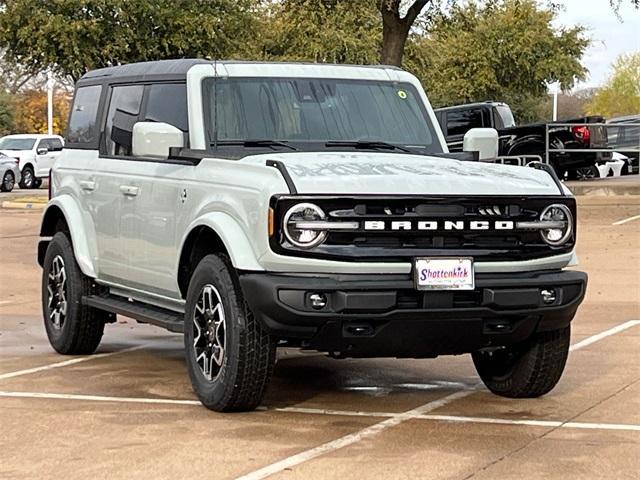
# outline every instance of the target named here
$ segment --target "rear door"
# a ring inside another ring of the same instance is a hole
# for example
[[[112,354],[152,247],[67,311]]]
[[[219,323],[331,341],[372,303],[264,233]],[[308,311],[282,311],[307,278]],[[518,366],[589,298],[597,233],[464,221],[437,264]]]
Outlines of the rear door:
[[[131,266],[135,259],[144,254],[142,250],[135,240],[140,228],[140,223],[136,213],[136,205],[141,192],[131,151],[133,125],[138,121],[144,89],[144,85],[112,85],[108,93],[100,141],[100,153],[95,175],[96,192],[95,196],[96,208],[96,224],[100,226],[97,238],[99,253],[99,263],[102,279],[124,286],[133,286],[134,282],[131,275]]]

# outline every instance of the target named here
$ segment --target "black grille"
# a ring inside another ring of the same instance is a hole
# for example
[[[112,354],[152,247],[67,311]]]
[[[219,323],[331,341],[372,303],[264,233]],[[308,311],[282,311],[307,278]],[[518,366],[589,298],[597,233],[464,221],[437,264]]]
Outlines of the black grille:
[[[327,220],[334,222],[358,221],[361,227],[356,230],[330,232],[324,243],[310,250],[300,249],[288,243],[280,231],[270,240],[273,251],[284,254],[357,261],[402,261],[421,256],[471,256],[477,259],[501,261],[526,260],[570,251],[574,244],[573,240],[560,247],[551,247],[543,241],[538,231],[496,229],[493,222],[507,221],[512,222],[537,220],[543,209],[550,204],[559,203],[567,205],[575,218],[575,199],[566,196],[502,197],[373,197],[336,197],[318,196],[290,197],[274,197],[272,204],[275,214],[276,221],[280,221],[287,210],[298,202],[310,202],[320,206],[327,215]],[[385,222],[385,230],[364,230],[364,221]],[[475,221],[490,222],[492,228],[488,230],[472,230],[469,225]],[[418,230],[416,226],[420,221],[433,222],[439,226],[434,230]],[[411,222],[411,230],[391,230],[392,222]],[[446,221],[461,221],[462,228],[445,230],[443,226]]]

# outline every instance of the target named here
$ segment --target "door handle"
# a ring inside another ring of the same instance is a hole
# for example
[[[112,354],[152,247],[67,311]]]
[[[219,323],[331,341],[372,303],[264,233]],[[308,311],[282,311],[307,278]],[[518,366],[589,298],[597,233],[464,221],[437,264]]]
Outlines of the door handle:
[[[121,185],[120,188],[121,193],[122,193],[126,196],[137,196],[139,192],[139,187],[126,185]]]
[[[88,191],[92,191],[95,190],[96,185],[96,181],[82,180],[78,182],[82,190]]]

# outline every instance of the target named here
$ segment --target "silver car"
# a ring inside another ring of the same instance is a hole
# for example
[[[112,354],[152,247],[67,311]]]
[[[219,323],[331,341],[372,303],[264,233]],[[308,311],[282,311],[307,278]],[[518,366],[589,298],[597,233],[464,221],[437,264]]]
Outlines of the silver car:
[[[19,167],[19,160],[0,153],[0,191],[4,192],[8,192],[12,191],[15,185],[21,181],[21,175]]]

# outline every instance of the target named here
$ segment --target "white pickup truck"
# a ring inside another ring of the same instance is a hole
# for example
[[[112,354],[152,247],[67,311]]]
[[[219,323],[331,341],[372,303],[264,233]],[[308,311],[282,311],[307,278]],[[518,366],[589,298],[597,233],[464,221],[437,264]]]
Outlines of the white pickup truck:
[[[98,347],[105,326],[119,314],[184,334],[187,368],[196,394],[206,407],[220,411],[252,409],[259,405],[271,375],[278,345],[325,352],[334,357],[395,357],[428,358],[441,355],[471,353],[480,376],[490,390],[506,397],[537,397],[550,391],[560,379],[568,353],[571,322],[585,294],[587,275],[564,267],[576,264],[576,202],[548,166],[537,164],[525,167],[490,163],[497,152],[497,133],[490,129],[471,130],[465,140],[465,152],[450,154],[424,90],[413,75],[393,67],[174,60],[127,65],[89,72],[78,82],[68,128],[66,149],[51,171],[51,198],[42,221],[38,260],[43,269],[42,302],[45,327],[52,346],[62,354],[90,354]]]
[[[28,189],[40,187],[43,179],[48,177],[50,169],[62,152],[64,145],[63,137],[56,135],[30,134],[16,134],[4,136],[0,140],[0,151],[8,156],[18,160],[18,166],[21,173],[20,187]]]

